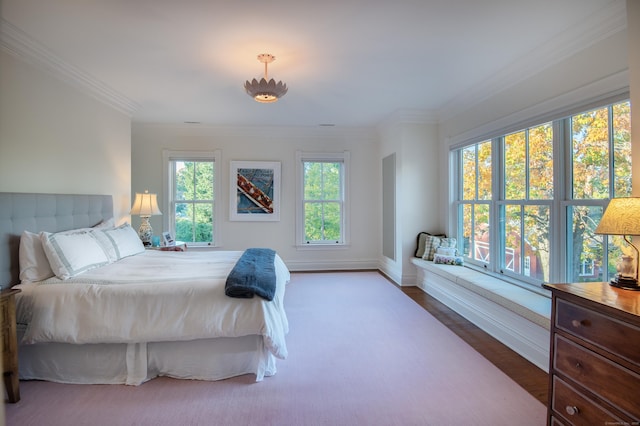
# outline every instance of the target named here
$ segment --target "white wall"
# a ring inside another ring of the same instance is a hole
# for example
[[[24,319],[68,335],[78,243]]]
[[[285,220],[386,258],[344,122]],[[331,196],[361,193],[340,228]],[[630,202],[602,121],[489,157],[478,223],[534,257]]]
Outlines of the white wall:
[[[32,66],[0,49],[0,191],[9,192],[63,193],[78,194],[111,194],[114,198],[114,213],[117,220],[128,219],[130,206],[131,135],[129,117],[72,87],[53,76]]]
[[[438,161],[440,152],[437,136],[437,126],[434,120],[427,118],[417,121],[399,114],[394,116],[380,126],[380,154],[378,162],[392,153],[396,153],[396,251],[396,260],[381,256],[380,264],[382,271],[399,284],[408,285],[415,285],[417,277],[415,267],[410,260],[415,254],[417,233],[424,231],[434,233],[443,232],[441,212],[444,210],[437,204],[441,187],[446,187],[447,176],[442,174]]]
[[[132,193],[148,190],[159,194],[159,202],[164,211],[162,156],[163,149],[205,151],[221,150],[222,158],[221,190],[222,216],[219,220],[219,240],[224,250],[238,250],[253,246],[268,246],[277,250],[291,270],[376,268],[381,237],[380,226],[380,204],[381,168],[379,163],[377,135],[372,129],[246,127],[242,128],[212,127],[197,125],[134,124],[132,128]],[[295,156],[296,150],[316,152],[334,152],[351,151],[350,186],[350,217],[351,221],[350,236],[351,244],[347,249],[317,250],[298,250],[295,246],[295,203],[296,179]],[[234,160],[281,161],[281,213],[279,222],[238,222],[229,220],[229,163]],[[163,230],[162,217],[151,217],[151,224],[156,234]],[[139,218],[131,218],[135,228],[139,223]]]

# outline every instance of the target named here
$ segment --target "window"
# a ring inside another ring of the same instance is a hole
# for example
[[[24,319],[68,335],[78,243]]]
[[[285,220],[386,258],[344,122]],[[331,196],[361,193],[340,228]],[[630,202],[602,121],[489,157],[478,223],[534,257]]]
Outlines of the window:
[[[187,242],[195,246],[219,245],[216,236],[216,212],[218,208],[216,198],[218,191],[218,169],[216,165],[220,152],[187,152],[163,151],[164,156],[167,186],[165,191],[167,203],[165,223],[175,240]]]
[[[298,194],[298,215],[297,238],[298,245],[311,246],[346,245],[348,241],[347,223],[348,211],[347,198],[349,153],[304,153],[299,151],[296,153],[297,159],[299,189]]]
[[[475,260],[484,265],[488,265],[491,257],[490,224],[490,202],[492,198],[492,178],[491,141],[486,141],[465,148],[460,151],[463,172],[461,176],[462,188],[462,200],[459,204],[459,228],[462,232],[458,239],[463,242],[462,247],[462,252],[465,256]]]
[[[622,236],[606,236],[593,234],[601,218],[609,198],[631,196],[631,150],[630,127],[630,102],[623,102],[575,115],[570,118],[570,127],[571,197],[567,204],[569,239],[567,246],[568,258],[568,272],[573,281],[600,281],[607,280],[617,272],[615,263],[628,248]]]
[[[550,213],[554,196],[553,132],[551,122],[540,125],[501,137],[503,158],[502,164],[504,179],[501,180],[504,203],[500,204],[499,212],[501,226],[499,231],[502,236],[500,247],[500,267],[502,272],[508,275],[522,276],[539,281],[549,281],[550,251]]]
[[[551,281],[605,281],[616,272],[615,262],[626,248],[622,238],[595,235],[594,231],[610,198],[631,196],[630,102],[623,101],[454,149],[455,215],[454,227],[461,253],[465,256],[467,263],[521,282],[536,284]]]

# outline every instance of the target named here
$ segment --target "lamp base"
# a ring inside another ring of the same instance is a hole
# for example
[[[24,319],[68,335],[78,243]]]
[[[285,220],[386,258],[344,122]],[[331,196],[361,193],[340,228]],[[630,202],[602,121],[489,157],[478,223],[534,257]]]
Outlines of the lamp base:
[[[617,276],[610,281],[610,285],[622,289],[636,291],[640,291],[640,286],[635,278],[630,278],[621,276]]]
[[[142,242],[145,247],[151,247],[152,243],[153,230],[149,222],[149,216],[141,216],[141,224],[138,231],[138,234]]]

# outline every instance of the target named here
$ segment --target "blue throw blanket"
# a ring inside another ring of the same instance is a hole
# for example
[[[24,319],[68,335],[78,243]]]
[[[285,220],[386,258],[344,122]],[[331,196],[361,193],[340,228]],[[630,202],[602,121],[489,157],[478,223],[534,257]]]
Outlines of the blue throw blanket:
[[[226,279],[225,292],[227,296],[239,298],[252,298],[255,294],[269,301],[274,299],[276,288],[276,279],[274,262],[275,256],[275,251],[267,248],[248,248],[242,255]]]

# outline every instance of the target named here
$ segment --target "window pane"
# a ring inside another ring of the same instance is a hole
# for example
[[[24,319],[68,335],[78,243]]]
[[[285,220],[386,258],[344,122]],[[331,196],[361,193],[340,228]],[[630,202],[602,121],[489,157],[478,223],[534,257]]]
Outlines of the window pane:
[[[321,163],[323,168],[323,192],[325,200],[336,200],[340,199],[341,186],[340,184],[341,180],[340,175],[340,163]]]
[[[462,179],[463,195],[462,199],[467,200],[476,200],[476,179],[477,175],[476,166],[476,145],[462,149]]]
[[[195,227],[194,231],[195,233],[193,242],[213,242],[213,204],[195,204]]]
[[[571,234],[569,240],[571,243],[569,272],[571,281],[584,282],[601,281],[605,279],[601,270],[604,264],[603,255],[603,235],[595,235],[594,231],[602,216],[603,208],[598,206],[574,206],[569,208],[569,213]]]
[[[304,204],[305,241],[318,241],[322,240],[322,203],[312,203],[308,202]]]
[[[550,251],[549,235],[550,225],[550,210],[548,206],[524,206],[524,230],[525,234],[524,249],[522,260],[524,266],[522,271],[523,275],[543,281],[549,281]]]
[[[631,172],[632,168],[631,149],[631,127],[630,102],[625,102],[613,105],[613,128],[614,150],[614,183],[615,197],[624,197],[631,196]]]
[[[523,131],[505,136],[504,141],[504,161],[505,177],[504,181],[505,187],[505,198],[511,200],[520,200],[525,199],[526,191],[526,133]]]
[[[528,147],[529,155],[529,199],[534,200],[539,200],[543,199],[548,200],[554,197],[553,187],[554,183],[553,174],[553,130],[551,122],[543,125],[529,129]]]
[[[460,216],[462,219],[460,225],[460,229],[462,229],[463,243],[463,256],[467,257],[471,257],[471,248],[474,243],[473,241],[472,228],[473,230],[472,219],[472,205],[468,204],[464,204],[460,206]]]
[[[193,216],[193,205],[190,203],[176,203],[175,208],[175,223],[176,227],[175,238],[178,241],[192,242],[193,240],[194,227]]]
[[[549,270],[550,252],[549,241],[550,211],[548,206],[536,206],[506,205],[504,209],[504,238],[505,244],[504,251],[504,270],[543,281],[549,280]]]
[[[212,204],[180,203],[176,205],[176,240],[188,242],[213,242],[213,224],[212,219],[213,215]]]
[[[482,200],[490,200],[492,197],[492,170],[491,141],[487,141],[478,145],[478,168],[477,172],[478,176],[478,194],[477,199]]]
[[[194,200],[213,200],[214,166],[213,162],[196,162],[195,165],[195,177]]]
[[[322,183],[322,163],[316,162],[303,162],[304,170],[304,199],[309,200],[318,200],[322,199],[322,190],[323,192]]]
[[[520,262],[521,244],[522,214],[522,210],[520,205],[506,205],[504,209],[505,220],[504,225],[505,244],[504,263],[504,269],[516,273],[521,273],[521,260]]]
[[[175,171],[175,200],[193,200],[195,195],[194,174],[194,162],[189,162],[177,161],[174,163]]]
[[[573,176],[573,194],[575,199],[605,199],[609,197],[609,145],[608,108],[604,108],[573,116],[571,120],[572,132]]]
[[[324,219],[323,223],[324,235],[324,239],[328,241],[340,241],[340,221],[341,217],[340,208],[340,204],[336,202],[330,202],[328,203],[323,203],[324,211]]]
[[[483,204],[473,206],[474,239],[474,259],[488,263],[490,260],[490,228],[489,205]]]

